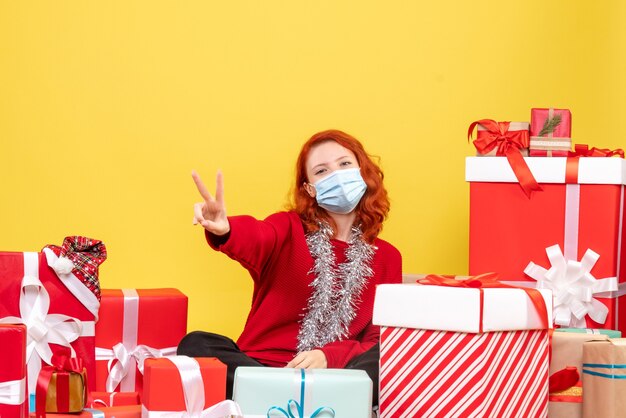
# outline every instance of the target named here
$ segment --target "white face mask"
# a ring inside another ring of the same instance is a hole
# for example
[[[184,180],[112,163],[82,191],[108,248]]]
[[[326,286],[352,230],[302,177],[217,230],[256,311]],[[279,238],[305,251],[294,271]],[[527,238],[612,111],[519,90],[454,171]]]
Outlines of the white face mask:
[[[367,189],[367,186],[362,177],[359,168],[351,168],[337,170],[315,183],[314,186],[316,190],[316,199],[319,205],[330,212],[341,214],[346,214],[351,212],[358,204]]]

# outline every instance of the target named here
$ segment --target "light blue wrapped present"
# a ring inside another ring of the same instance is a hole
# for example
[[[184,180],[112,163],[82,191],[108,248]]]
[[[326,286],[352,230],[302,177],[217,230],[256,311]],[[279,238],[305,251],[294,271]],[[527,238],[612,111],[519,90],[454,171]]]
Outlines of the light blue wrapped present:
[[[244,418],[370,418],[372,407],[372,395],[373,383],[365,371],[359,370],[329,369],[313,369],[309,370],[288,368],[254,367],[237,367],[235,374],[233,400],[240,405]]]

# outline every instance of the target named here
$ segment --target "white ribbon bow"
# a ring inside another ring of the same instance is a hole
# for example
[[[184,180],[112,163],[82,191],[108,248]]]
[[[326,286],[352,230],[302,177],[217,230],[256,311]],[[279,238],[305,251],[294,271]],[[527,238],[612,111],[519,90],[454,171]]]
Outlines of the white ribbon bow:
[[[554,307],[554,321],[556,325],[578,328],[586,328],[585,316],[589,315],[592,320],[598,323],[604,323],[608,314],[608,308],[598,300],[593,298],[594,294],[618,290],[617,277],[612,277],[601,279],[597,279],[590,273],[600,256],[589,248],[580,261],[566,259],[563,254],[559,245],[554,245],[545,250],[552,266],[549,270],[530,262],[524,271],[527,275],[536,280],[538,289],[549,289],[553,291]]]
[[[25,394],[26,378],[22,378],[24,379],[19,380],[0,382],[0,404],[19,405],[25,402]]]
[[[143,375],[144,363],[147,358],[157,358],[167,356],[171,356],[176,354],[176,347],[170,347],[162,349],[158,349],[144,345],[138,345],[133,348],[128,348],[122,343],[117,343],[112,349],[96,348],[96,360],[108,360],[108,370],[109,374],[106,381],[106,392],[113,392],[119,384],[129,380],[129,387],[121,388],[125,391],[134,389],[135,373],[134,374],[135,366]]]
[[[49,344],[56,344],[70,348],[72,357],[76,355],[70,344],[82,335],[82,324],[80,320],[63,314],[49,314],[50,297],[47,291],[39,279],[39,266],[38,253],[27,253],[23,254],[24,260],[24,277],[22,281],[19,305],[20,317],[11,316],[0,319],[0,323],[20,323],[27,326],[27,353],[28,383],[29,393],[34,393],[39,372],[41,368],[41,361],[51,365],[52,351]]]
[[[142,418],[222,418],[233,415],[238,416],[243,415],[238,404],[230,400],[223,401],[204,410],[205,399],[204,392],[204,387],[208,382],[203,382],[199,364],[195,359],[185,356],[174,356],[168,358],[176,367],[181,377],[185,402],[186,411],[151,411],[145,408],[145,404],[142,408]]]

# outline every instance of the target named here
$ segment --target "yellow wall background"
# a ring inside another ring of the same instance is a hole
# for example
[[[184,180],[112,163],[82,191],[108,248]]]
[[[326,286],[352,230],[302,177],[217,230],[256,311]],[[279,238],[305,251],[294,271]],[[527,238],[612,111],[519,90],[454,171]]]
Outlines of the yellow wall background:
[[[0,246],[4,250],[38,250],[47,243],[61,244],[64,235],[81,234],[104,240],[110,257],[100,270],[103,287],[177,287],[190,296],[189,329],[205,329],[238,337],[250,303],[251,283],[245,270],[226,257],[208,250],[199,227],[192,227],[192,204],[200,199],[189,175],[195,167],[213,190],[215,170],[224,171],[228,213],[264,217],[285,205],[299,146],[315,132],[336,127],[361,138],[369,152],[380,156],[393,206],[382,237],[394,243],[403,253],[405,272],[467,273],[468,243],[468,186],[464,181],[464,157],[474,153],[466,138],[467,125],[476,119],[529,120],[531,107],[568,107],[573,111],[573,141],[611,148],[626,146],[626,105],[625,2],[618,0],[587,2],[566,0],[474,1],[229,1],[4,1],[0,4]]]

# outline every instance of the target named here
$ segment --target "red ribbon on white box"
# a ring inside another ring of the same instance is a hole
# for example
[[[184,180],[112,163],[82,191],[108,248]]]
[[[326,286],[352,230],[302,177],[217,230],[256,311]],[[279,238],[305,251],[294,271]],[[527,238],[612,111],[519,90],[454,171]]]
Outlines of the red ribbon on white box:
[[[26,384],[26,378],[22,378],[24,379],[2,382],[0,382],[0,404],[17,405],[23,404],[26,398],[25,394]]]
[[[185,356],[174,356],[168,358],[177,368],[181,378],[185,402],[186,411],[151,411],[142,405],[142,418],[222,418],[233,415],[238,416],[243,415],[238,404],[230,400],[223,401],[204,410],[205,399],[204,392],[205,383],[203,381],[199,364],[195,359]]]
[[[109,374],[106,381],[106,392],[113,392],[119,384],[121,391],[127,392],[135,390],[136,370],[143,374],[143,367],[145,359],[171,356],[176,354],[176,347],[170,347],[158,349],[145,345],[137,345],[139,306],[139,297],[136,289],[122,289],[124,296],[124,306],[123,321],[122,342],[117,344],[110,349],[100,347],[96,347],[96,360],[108,360],[108,370]]]
[[[601,255],[588,248],[582,259],[578,261],[579,216],[580,200],[580,183],[567,183],[566,188],[564,247],[563,253],[558,245],[548,247],[546,251],[552,267],[547,269],[537,265],[531,261],[523,272],[537,281],[536,287],[553,290],[554,301],[554,321],[556,325],[578,328],[586,328],[585,316],[589,315],[592,320],[598,323],[604,323],[608,314],[608,308],[592,296],[618,291],[617,277],[611,277],[597,280],[590,272]],[[623,198],[624,188],[622,184],[620,202],[620,232],[623,212]],[[621,235],[618,242],[618,254],[621,247]],[[616,270],[619,271],[619,263]]]
[[[49,314],[50,298],[48,292],[39,279],[39,254],[32,252],[24,252],[23,256],[24,264],[24,276],[22,280],[19,304],[20,317],[11,316],[0,319],[0,323],[17,323],[27,325],[27,355],[28,385],[29,393],[34,393],[42,361],[50,365],[52,360],[52,351],[49,344],[61,345],[70,349],[73,358],[76,354],[70,343],[82,336],[93,336],[95,329],[93,321],[81,321],[68,315],[58,314]]]

